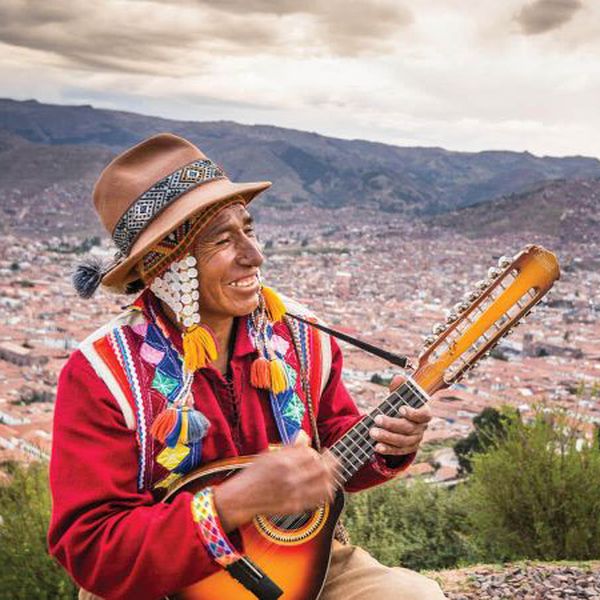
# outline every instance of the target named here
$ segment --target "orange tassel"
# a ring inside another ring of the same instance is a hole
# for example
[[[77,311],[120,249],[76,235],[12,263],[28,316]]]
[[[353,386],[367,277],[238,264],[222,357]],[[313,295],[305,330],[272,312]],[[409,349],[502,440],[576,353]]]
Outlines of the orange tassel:
[[[151,427],[150,433],[154,438],[164,444],[167,436],[173,431],[177,421],[177,411],[173,408],[167,408],[156,417]]]
[[[261,356],[254,360],[251,366],[251,372],[250,377],[252,386],[259,389],[270,389],[271,385],[271,377],[269,364],[268,360]]]
[[[276,322],[281,320],[286,312],[286,308],[283,302],[277,293],[272,288],[266,287],[262,287],[262,293],[266,308],[271,322]]]

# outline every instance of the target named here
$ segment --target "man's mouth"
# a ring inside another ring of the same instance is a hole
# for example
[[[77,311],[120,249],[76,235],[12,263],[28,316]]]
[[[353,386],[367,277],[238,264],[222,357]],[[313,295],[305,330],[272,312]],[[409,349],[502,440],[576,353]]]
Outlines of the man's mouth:
[[[240,288],[244,288],[253,287],[257,282],[257,275],[252,275],[247,277],[246,277],[230,282],[228,285],[232,287]]]

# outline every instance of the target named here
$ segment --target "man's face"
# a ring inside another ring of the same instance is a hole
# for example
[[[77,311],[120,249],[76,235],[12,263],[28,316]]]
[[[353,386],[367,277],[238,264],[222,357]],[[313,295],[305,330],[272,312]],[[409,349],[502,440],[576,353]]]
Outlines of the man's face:
[[[257,307],[259,286],[258,271],[264,259],[257,242],[252,219],[242,204],[236,204],[225,209],[216,216],[198,237],[192,251],[198,262],[200,313],[203,321],[247,315]]]

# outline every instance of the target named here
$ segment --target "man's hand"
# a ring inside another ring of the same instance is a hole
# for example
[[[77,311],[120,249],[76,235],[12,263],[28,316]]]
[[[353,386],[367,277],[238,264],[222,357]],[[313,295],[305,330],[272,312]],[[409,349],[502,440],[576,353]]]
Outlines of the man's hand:
[[[336,485],[335,480],[338,463],[328,451],[321,455],[308,446],[287,446],[280,449],[261,454],[253,464],[215,488],[215,502],[224,530],[229,531],[249,521],[256,515],[293,514],[314,508],[324,501],[333,501]]]
[[[375,427],[371,428],[370,435],[377,443],[375,447],[376,452],[385,455],[396,456],[410,454],[416,452],[423,438],[424,433],[432,417],[430,406],[425,404],[422,408],[416,409],[406,406],[400,409],[400,418],[379,415],[375,419]],[[403,378],[395,378],[390,387],[391,391],[403,383]]]

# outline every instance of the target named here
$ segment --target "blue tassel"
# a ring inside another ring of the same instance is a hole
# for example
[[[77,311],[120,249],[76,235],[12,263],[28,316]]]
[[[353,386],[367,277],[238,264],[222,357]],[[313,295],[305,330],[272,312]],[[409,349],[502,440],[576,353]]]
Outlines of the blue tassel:
[[[188,433],[186,443],[192,443],[197,442],[203,439],[208,431],[210,424],[209,422],[203,413],[194,409],[190,409],[188,413]]]
[[[179,440],[179,436],[181,431],[182,421],[182,412],[179,407],[177,410],[177,420],[175,425],[173,429],[165,439],[165,443],[167,446],[172,448],[176,446]]]

